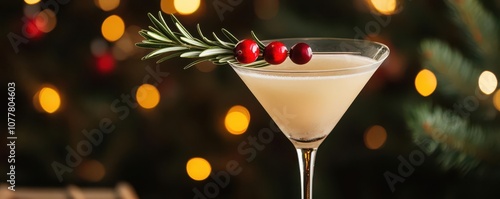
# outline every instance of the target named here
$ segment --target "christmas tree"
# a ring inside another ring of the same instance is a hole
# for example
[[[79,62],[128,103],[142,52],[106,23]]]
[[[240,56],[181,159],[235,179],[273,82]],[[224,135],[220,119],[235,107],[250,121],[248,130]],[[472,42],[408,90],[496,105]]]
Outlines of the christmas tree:
[[[423,67],[431,71],[429,78],[424,78],[423,82],[429,83],[433,81],[433,73],[437,82],[437,93],[420,105],[411,107],[409,113],[407,123],[413,133],[413,137],[416,144],[423,146],[428,153],[437,155],[437,159],[444,169],[449,170],[457,169],[463,174],[498,174],[500,167],[500,129],[498,113],[495,109],[499,109],[499,101],[500,91],[496,90],[498,81],[495,76],[500,70],[497,63],[500,61],[498,56],[499,50],[498,40],[499,32],[498,26],[499,22],[476,0],[447,0],[447,4],[451,11],[451,15],[461,32],[464,44],[460,50],[438,39],[426,39],[421,42],[422,61]],[[417,79],[416,84],[418,91],[419,83]]]

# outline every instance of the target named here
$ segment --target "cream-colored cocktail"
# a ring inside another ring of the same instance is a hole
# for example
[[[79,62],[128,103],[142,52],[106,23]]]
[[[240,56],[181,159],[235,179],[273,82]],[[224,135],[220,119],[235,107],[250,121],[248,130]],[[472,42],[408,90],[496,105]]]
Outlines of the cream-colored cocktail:
[[[265,67],[266,71],[276,71],[274,72],[260,72],[256,70],[248,70],[236,69],[237,73],[261,104],[287,137],[299,148],[316,148],[332,130],[377,68],[372,66],[372,69],[357,73],[335,74],[321,71],[338,70],[356,67],[367,67],[376,63],[376,60],[356,55],[334,55],[316,55],[308,64],[298,65],[288,60],[282,64]]]

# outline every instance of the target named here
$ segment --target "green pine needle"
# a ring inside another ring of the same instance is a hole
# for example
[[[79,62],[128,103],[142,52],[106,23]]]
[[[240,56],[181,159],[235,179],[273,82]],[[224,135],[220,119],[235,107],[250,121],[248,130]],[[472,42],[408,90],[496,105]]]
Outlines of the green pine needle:
[[[480,74],[478,67],[465,58],[458,52],[452,49],[445,43],[439,40],[424,40],[421,44],[422,52],[424,56],[423,66],[435,72],[438,78],[438,86],[440,90],[447,94],[459,93],[463,95],[474,95],[475,90],[477,87],[477,80]]]
[[[498,41],[499,37],[499,30],[498,23],[493,15],[485,10],[483,6],[476,0],[448,0],[447,2],[453,11],[452,14],[455,21],[463,29],[465,34],[471,39],[471,48],[477,51],[483,61],[485,61],[486,67],[490,67],[492,68],[497,67],[495,60],[497,60],[499,47]]]
[[[410,113],[407,119],[408,126],[412,131],[415,143],[426,143],[424,147],[428,153],[437,154],[437,159],[445,169],[455,168],[461,170],[464,174],[473,171],[477,174],[489,174],[493,173],[500,175],[500,125],[498,125],[498,115],[495,119],[487,112],[476,110],[473,114],[476,119],[472,121],[472,115],[467,117],[460,117],[458,111],[451,111],[438,106],[425,105],[411,107]],[[498,24],[493,15],[485,10],[477,0],[446,0],[452,12],[452,16],[465,34],[464,40],[475,53],[478,59],[472,60],[464,56],[457,50],[453,49],[447,44],[439,40],[424,40],[421,44],[423,66],[435,72],[438,80],[438,88],[448,99],[443,101],[457,101],[457,97],[476,96],[477,89],[480,72],[488,69],[499,74],[498,62],[500,62],[499,51],[499,31]],[[490,100],[478,100],[478,107],[489,110],[495,110]]]
[[[165,21],[160,10],[157,18],[148,12],[148,16],[151,21],[153,26],[148,26],[149,30],[142,30],[138,33],[145,39],[135,45],[137,46],[154,50],[142,58],[144,60],[163,56],[156,63],[160,63],[170,59],[178,57],[192,59],[196,60],[183,67],[186,69],[202,62],[209,61],[216,65],[220,65],[230,63],[237,63],[233,53],[233,49],[239,41],[234,35],[224,28],[221,30],[228,41],[221,40],[215,33],[212,33],[214,40],[210,40],[203,34],[199,24],[197,26],[198,38],[192,35],[174,15],[170,15],[173,24],[178,32],[174,32]],[[260,59],[252,63],[243,65],[247,67],[262,67],[270,65]],[[252,31],[252,35],[263,52],[264,46]]]
[[[413,107],[408,117],[408,125],[413,131],[414,143],[427,143],[423,146],[428,154],[438,154],[437,159],[443,168],[448,169],[455,168],[461,170],[464,174],[481,166],[490,166],[500,168],[500,140],[499,129],[495,129],[472,125],[466,119],[459,116],[453,112],[442,109],[438,107],[432,107],[429,105],[420,105],[422,106]]]

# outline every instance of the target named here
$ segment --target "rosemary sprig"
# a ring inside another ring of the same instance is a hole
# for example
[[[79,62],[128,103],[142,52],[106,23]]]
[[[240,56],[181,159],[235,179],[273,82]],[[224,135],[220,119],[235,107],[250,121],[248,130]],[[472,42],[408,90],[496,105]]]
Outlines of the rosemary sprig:
[[[183,68],[186,69],[197,64],[205,61],[209,61],[217,65],[221,65],[229,63],[236,63],[233,53],[233,49],[240,40],[223,27],[221,31],[228,41],[221,40],[215,33],[212,33],[214,40],[208,39],[202,32],[199,24],[197,24],[197,30],[199,38],[193,36],[181,23],[174,15],[170,14],[173,24],[179,32],[175,32],[168,26],[163,17],[160,10],[157,18],[150,13],[148,14],[153,26],[149,26],[149,30],[144,29],[138,32],[145,40],[135,44],[137,46],[154,50],[142,58],[142,60],[164,56],[156,61],[157,64],[176,57],[196,59]],[[262,59],[259,55],[259,59],[252,63],[243,65],[246,67],[261,67],[270,65]],[[257,37],[253,31],[251,33],[252,37],[260,47],[262,53],[265,46]]]

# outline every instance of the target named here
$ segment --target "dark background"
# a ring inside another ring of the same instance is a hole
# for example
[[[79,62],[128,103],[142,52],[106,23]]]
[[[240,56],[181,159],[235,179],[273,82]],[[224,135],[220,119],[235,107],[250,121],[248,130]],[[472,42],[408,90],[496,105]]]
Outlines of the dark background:
[[[156,69],[155,61],[140,61],[147,51],[137,48],[124,60],[116,60],[115,68],[109,73],[101,73],[96,67],[97,58],[90,51],[91,42],[102,37],[100,30],[101,23],[109,15],[116,14],[123,18],[127,27],[147,27],[150,23],[145,13],[160,11],[160,1],[130,1],[122,0],[118,8],[107,12],[100,9],[91,1],[74,1],[59,6],[56,28],[50,32],[20,45],[17,54],[6,36],[10,33],[22,35],[25,2],[5,1],[0,9],[2,16],[0,29],[2,34],[0,53],[3,63],[0,76],[5,90],[7,82],[16,82],[16,130],[18,138],[16,152],[16,181],[18,187],[61,187],[71,184],[87,187],[111,187],[122,181],[129,182],[141,198],[194,198],[193,188],[201,190],[213,179],[198,182],[190,179],[185,170],[186,161],[197,156],[207,159],[215,173],[224,170],[228,161],[235,160],[240,163],[242,174],[231,176],[229,186],[220,189],[217,198],[298,198],[300,192],[297,159],[292,145],[279,132],[251,162],[245,160],[248,156],[238,153],[238,145],[265,128],[269,128],[270,118],[234,72],[227,66],[219,66],[210,72],[203,72],[196,68],[181,70],[187,61],[178,59],[162,63],[157,69],[169,75],[155,82],[161,94],[160,104],[152,110],[127,107],[130,112],[123,120],[122,114],[111,111],[112,103],[131,93],[149,73],[146,68]],[[314,191],[316,198],[498,198],[500,181],[461,175],[454,170],[442,171],[433,160],[433,156],[426,156],[423,164],[414,168],[414,172],[395,186],[396,190],[392,193],[383,174],[388,171],[398,175],[399,155],[407,160],[411,153],[420,150],[412,142],[403,115],[403,107],[410,102],[424,100],[416,91],[412,82],[420,68],[419,42],[425,38],[439,38],[458,48],[466,47],[460,40],[459,30],[452,22],[446,5],[442,0],[400,1],[399,13],[390,16],[374,15],[365,1],[279,1],[279,12],[272,19],[261,19],[256,14],[256,1],[243,0],[230,11],[225,12],[221,21],[214,7],[214,0],[202,1],[200,8],[191,15],[176,15],[191,32],[199,22],[206,33],[220,30],[222,26],[241,38],[248,37],[252,29],[263,39],[294,37],[336,37],[357,38],[356,28],[372,34],[368,38],[387,44],[391,49],[391,54],[367,85],[319,150],[316,163]],[[73,172],[64,174],[62,183],[58,180],[51,165],[54,161],[65,163],[67,145],[73,148],[84,138],[82,131],[98,128],[102,118],[109,118],[116,128],[111,134],[104,134],[103,142],[92,148],[92,152]],[[223,122],[227,109],[237,104],[247,107],[251,114],[250,126],[245,134],[237,136],[227,134]],[[61,108],[52,115],[38,111],[33,104],[33,96],[45,83],[57,87],[62,99]],[[387,131],[387,140],[381,148],[374,150],[367,149],[363,141],[363,134],[371,125],[382,125]],[[105,176],[97,181],[88,180],[84,177],[93,173],[92,165],[84,163],[89,160],[97,160],[105,167]],[[7,148],[2,144],[0,173],[7,173]],[[498,18],[499,2],[490,0],[481,2]],[[391,21],[377,29],[365,29],[368,23],[376,21],[376,17]],[[130,28],[127,33],[134,43],[142,39]],[[1,136],[2,143],[6,144],[5,136]],[[118,106],[126,107],[125,103],[119,102]],[[110,49],[115,44],[108,42]],[[7,176],[2,174],[2,183]]]

